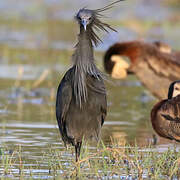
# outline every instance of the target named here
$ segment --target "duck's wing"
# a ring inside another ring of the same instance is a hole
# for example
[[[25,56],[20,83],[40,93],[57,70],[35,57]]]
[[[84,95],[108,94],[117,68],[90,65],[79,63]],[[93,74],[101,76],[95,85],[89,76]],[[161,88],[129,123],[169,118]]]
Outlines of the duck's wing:
[[[166,99],[164,100],[163,100],[159,102],[154,105],[151,111],[151,120],[152,126],[156,133],[160,136],[164,137],[169,138],[165,132],[164,134],[164,128],[161,128],[162,125],[159,124],[163,124],[163,126],[167,124],[168,123],[161,123],[164,122],[163,119],[163,117],[159,115],[161,112],[161,115],[163,111],[164,114],[164,109],[162,110],[162,108],[167,101],[167,99]]]
[[[168,131],[170,136],[177,141],[180,141],[180,95],[176,97],[168,101],[168,103],[169,106],[166,107],[169,107],[166,112],[161,114],[162,117],[168,122],[169,122],[169,129]]]
[[[168,101],[167,102],[167,106],[166,104],[168,111],[162,113],[161,116],[165,118],[167,120],[173,122],[180,123],[180,95],[177,96],[173,98]],[[169,106],[169,110],[168,108]]]
[[[173,117],[167,114],[162,114],[160,115],[166,119],[166,120],[178,123],[180,123],[180,117]]]
[[[112,68],[114,62],[110,61],[111,56],[114,55],[126,56],[130,59],[131,63],[129,70],[130,71],[134,72],[135,65],[143,62],[147,64],[154,72],[160,76],[165,77],[171,80],[176,80],[180,78],[180,56],[178,56],[173,53],[166,53],[162,52],[154,45],[150,43],[146,43],[139,41],[128,41],[130,42],[125,42],[117,43],[110,47],[106,52],[104,58],[104,66],[107,72]]]
[[[147,56],[146,60],[150,67],[154,72],[160,76],[165,77],[171,80],[172,81],[180,79],[180,58],[178,58],[172,54],[164,53],[158,50],[157,48],[153,48],[151,53],[149,50],[148,57]]]

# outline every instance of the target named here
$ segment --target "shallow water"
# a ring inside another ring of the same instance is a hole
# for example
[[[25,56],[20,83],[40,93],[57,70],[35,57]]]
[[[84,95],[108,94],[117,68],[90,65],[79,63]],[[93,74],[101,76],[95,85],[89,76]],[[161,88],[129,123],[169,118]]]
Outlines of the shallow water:
[[[76,35],[78,31],[77,26],[72,20],[72,18],[79,7],[83,7],[88,4],[88,7],[95,8],[100,7],[108,1],[97,1],[56,1],[42,0],[37,2],[36,0],[30,1],[20,0],[21,4],[14,1],[7,0],[0,2],[0,101],[0,146],[5,147],[11,152],[18,148],[21,148],[25,169],[32,169],[35,178],[41,178],[45,179],[52,178],[47,167],[47,160],[41,161],[41,167],[36,168],[37,162],[41,160],[43,153],[49,151],[49,146],[60,149],[64,152],[64,148],[60,138],[55,116],[55,100],[56,90],[61,79],[66,70],[70,67],[70,59],[76,40]],[[107,118],[102,130],[102,138],[105,144],[111,144],[110,137],[114,138],[122,147],[125,143],[134,144],[136,139],[138,146],[148,145],[152,140],[153,131],[149,120],[149,116],[152,105],[157,101],[141,84],[134,76],[130,76],[125,80],[108,80],[106,84],[108,95],[108,113]],[[142,0],[121,2],[123,3],[109,12],[107,20],[115,26],[119,33],[102,34],[103,43],[96,50],[97,65],[103,72],[102,63],[102,57],[105,50],[118,39],[123,40],[144,39],[148,41],[158,40],[162,40],[168,43],[174,48],[179,48],[180,41],[178,41],[180,24],[175,20],[178,16],[178,12],[154,0],[148,1]],[[160,139],[157,146],[159,151],[163,151],[173,144],[165,139]],[[19,169],[14,165],[11,175],[6,178],[15,178],[13,174],[19,175]],[[73,158],[71,153],[67,153],[63,160],[68,162]],[[0,167],[0,177],[4,177],[3,171]],[[154,13],[151,11],[158,11],[158,15]],[[27,172],[27,178],[30,172]],[[39,77],[43,78],[38,81]],[[110,18],[114,18],[112,22]]]

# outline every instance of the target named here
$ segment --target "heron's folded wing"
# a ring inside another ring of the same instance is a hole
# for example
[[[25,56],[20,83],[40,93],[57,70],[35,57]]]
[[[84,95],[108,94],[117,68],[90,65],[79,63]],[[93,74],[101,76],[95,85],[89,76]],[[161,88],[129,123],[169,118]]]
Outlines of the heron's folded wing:
[[[105,95],[104,102],[102,103],[101,110],[101,114],[102,112],[101,118],[102,116],[101,123],[101,127],[104,123],[107,112],[107,104],[106,97]]]
[[[72,89],[70,81],[66,80],[66,78],[64,77],[61,82],[58,88],[57,94],[56,105],[56,116],[58,123],[61,134],[63,135],[64,131],[64,122],[67,111],[68,111],[69,105],[71,101],[72,97]]]
[[[104,80],[100,78],[100,79],[95,78],[91,76],[86,77],[88,78],[88,81],[87,86],[93,91],[99,94],[101,94],[101,101],[100,99],[101,107],[101,125],[103,125],[107,112],[107,106],[106,91],[105,86],[103,81]]]

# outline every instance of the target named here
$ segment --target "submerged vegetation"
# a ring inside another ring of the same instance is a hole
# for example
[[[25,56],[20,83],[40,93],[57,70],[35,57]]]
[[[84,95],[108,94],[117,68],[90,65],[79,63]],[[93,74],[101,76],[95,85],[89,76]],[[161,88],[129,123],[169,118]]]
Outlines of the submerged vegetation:
[[[155,147],[150,146],[141,148],[137,146],[133,146],[127,145],[123,147],[118,146],[114,144],[108,147],[106,147],[102,142],[97,148],[90,148],[87,144],[82,148],[82,152],[81,157],[79,162],[75,162],[75,160],[72,160],[72,153],[73,149],[69,149],[68,151],[59,150],[57,147],[49,146],[47,152],[42,153],[42,157],[37,159],[30,164],[26,164],[25,155],[22,151],[21,147],[17,147],[14,151],[8,151],[5,149],[1,149],[0,162],[0,178],[7,177],[19,177],[23,178],[27,177],[32,178],[44,178],[42,179],[51,178],[75,178],[97,178],[103,179],[108,177],[108,179],[117,179],[122,178],[127,179],[142,179],[146,178],[157,179],[180,179],[180,152],[177,147],[169,148],[165,151],[160,153],[158,151]]]

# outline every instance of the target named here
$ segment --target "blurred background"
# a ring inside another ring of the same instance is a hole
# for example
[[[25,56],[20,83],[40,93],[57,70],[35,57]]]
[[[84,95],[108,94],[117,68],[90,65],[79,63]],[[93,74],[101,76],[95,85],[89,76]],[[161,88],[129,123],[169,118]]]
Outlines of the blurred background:
[[[78,27],[73,17],[80,8],[85,7],[93,9],[100,8],[111,2],[106,0],[80,0],[76,1],[64,0],[5,0],[0,2],[0,143],[12,148],[17,145],[21,145],[24,152],[30,153],[29,160],[32,160],[41,155],[41,150],[46,150],[48,144],[63,148],[56,122],[55,113],[55,107],[56,91],[59,83],[64,74],[71,65],[71,57],[75,45],[77,41]],[[140,39],[150,42],[158,40],[168,43],[174,49],[180,49],[179,31],[180,27],[180,5],[178,0],[127,0],[118,4],[112,9],[104,13],[107,17],[103,20],[113,26],[118,32],[103,33],[101,36],[104,43],[95,48],[96,65],[104,72],[102,64],[103,55],[106,49],[115,42]],[[124,80],[112,80],[110,77],[106,84],[108,95],[108,115],[102,131],[102,138],[106,144],[110,144],[110,137],[115,138],[120,145],[127,143],[133,144],[136,139],[139,146],[147,145],[152,139],[153,132],[150,121],[150,111],[153,105],[157,100],[141,84],[135,76],[131,76]],[[161,138],[158,142],[159,148],[168,147],[170,142]]]

